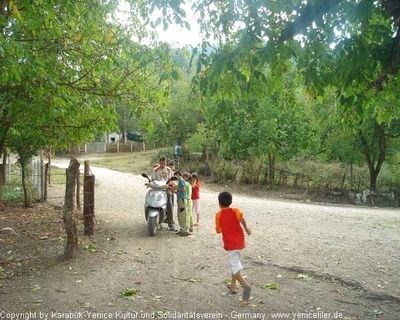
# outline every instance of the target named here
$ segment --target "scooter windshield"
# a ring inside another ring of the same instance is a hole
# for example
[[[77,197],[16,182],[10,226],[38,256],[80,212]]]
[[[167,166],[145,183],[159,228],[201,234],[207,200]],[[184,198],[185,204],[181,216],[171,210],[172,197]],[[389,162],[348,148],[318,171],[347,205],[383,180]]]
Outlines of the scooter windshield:
[[[167,186],[165,182],[163,181],[152,181],[150,185],[152,189],[165,189]]]

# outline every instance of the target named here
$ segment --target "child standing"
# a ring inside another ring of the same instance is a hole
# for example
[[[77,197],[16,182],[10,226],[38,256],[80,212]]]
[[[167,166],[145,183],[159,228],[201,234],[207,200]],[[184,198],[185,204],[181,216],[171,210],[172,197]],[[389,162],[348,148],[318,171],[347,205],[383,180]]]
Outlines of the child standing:
[[[187,220],[187,224],[189,228],[189,232],[193,232],[193,225],[194,221],[192,211],[192,198],[191,200],[192,194],[192,175],[188,172],[184,172],[182,175],[185,180],[186,184],[186,208]]]
[[[181,172],[178,170],[173,174],[178,178],[178,182],[176,186],[169,187],[170,190],[177,192],[177,203],[178,211],[177,213],[180,229],[177,233],[178,235],[183,236],[189,236],[190,234],[188,231],[188,226],[186,220],[187,220],[186,213],[186,185],[185,181],[182,176]]]
[[[196,214],[196,222],[193,226],[200,226],[199,220],[200,216],[200,184],[199,180],[198,175],[197,173],[193,173],[192,176],[192,197],[191,195],[192,203],[192,210],[193,214]]]
[[[222,233],[222,237],[224,245],[224,248],[227,252],[231,269],[231,284],[227,285],[231,294],[236,294],[236,280],[243,286],[243,303],[247,303],[250,298],[251,287],[242,276],[241,271],[243,267],[240,260],[240,253],[245,247],[245,241],[243,228],[249,236],[252,230],[248,228],[242,212],[239,209],[230,207],[232,200],[232,195],[228,192],[221,192],[218,197],[220,211],[218,211],[215,217],[215,227],[217,233]]]

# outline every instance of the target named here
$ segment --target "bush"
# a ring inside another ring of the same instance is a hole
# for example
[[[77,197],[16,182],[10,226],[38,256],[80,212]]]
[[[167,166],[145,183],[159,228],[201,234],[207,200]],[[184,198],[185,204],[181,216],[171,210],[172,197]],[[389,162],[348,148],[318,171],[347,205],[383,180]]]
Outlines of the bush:
[[[232,161],[228,161],[221,160],[217,161],[213,161],[209,163],[209,166],[211,175],[210,177],[212,182],[225,184],[229,182],[233,182],[235,181],[238,174],[239,169],[237,165]]]
[[[24,197],[22,186],[18,185],[6,185],[2,187],[2,200],[8,201],[6,200],[12,200],[23,199]]]
[[[313,160],[296,159],[289,161],[276,163],[274,184],[283,186],[303,188],[325,188],[335,190],[355,190],[359,191],[369,188],[369,172],[367,168],[353,165],[352,168],[336,162],[328,163],[323,163]],[[250,160],[227,160],[220,158],[218,160],[198,162],[194,165],[191,161],[189,172],[197,171],[201,176],[210,176],[210,181],[217,183],[226,183],[239,182],[247,184],[259,184],[264,185],[268,184],[268,164],[265,158],[254,158]],[[385,167],[379,176],[379,190],[400,190],[399,175]],[[189,166],[188,162],[184,162],[182,166]]]

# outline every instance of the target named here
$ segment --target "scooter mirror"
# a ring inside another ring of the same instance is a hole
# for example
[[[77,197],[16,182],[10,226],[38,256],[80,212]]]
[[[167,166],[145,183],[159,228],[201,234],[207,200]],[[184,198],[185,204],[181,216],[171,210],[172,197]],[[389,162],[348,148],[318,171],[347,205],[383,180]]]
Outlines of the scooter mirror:
[[[145,178],[149,178],[148,177],[146,173],[142,173],[141,176]]]

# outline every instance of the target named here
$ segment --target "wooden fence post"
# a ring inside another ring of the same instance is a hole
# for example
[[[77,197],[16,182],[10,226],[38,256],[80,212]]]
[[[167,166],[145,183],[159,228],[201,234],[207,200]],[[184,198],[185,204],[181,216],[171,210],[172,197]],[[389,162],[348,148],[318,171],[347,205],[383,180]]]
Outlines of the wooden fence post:
[[[81,207],[80,190],[81,189],[80,174],[80,173],[79,169],[76,173],[76,201],[77,207],[80,211]]]
[[[77,229],[74,214],[74,199],[75,189],[76,183],[77,171],[79,172],[79,168],[80,164],[76,158],[72,158],[69,165],[68,169],[66,169],[66,189],[65,194],[64,215],[63,215],[65,227],[67,235],[67,242],[64,253],[64,259],[66,260],[75,258],[75,255],[78,244]]]
[[[90,173],[89,161],[85,161],[84,180],[84,211],[83,209],[84,217],[84,236],[92,236],[94,233],[94,198],[95,180],[95,176]]]
[[[44,181],[44,188],[43,201],[47,202],[48,190],[49,176],[49,167],[50,167],[49,163],[47,163],[45,164]]]

